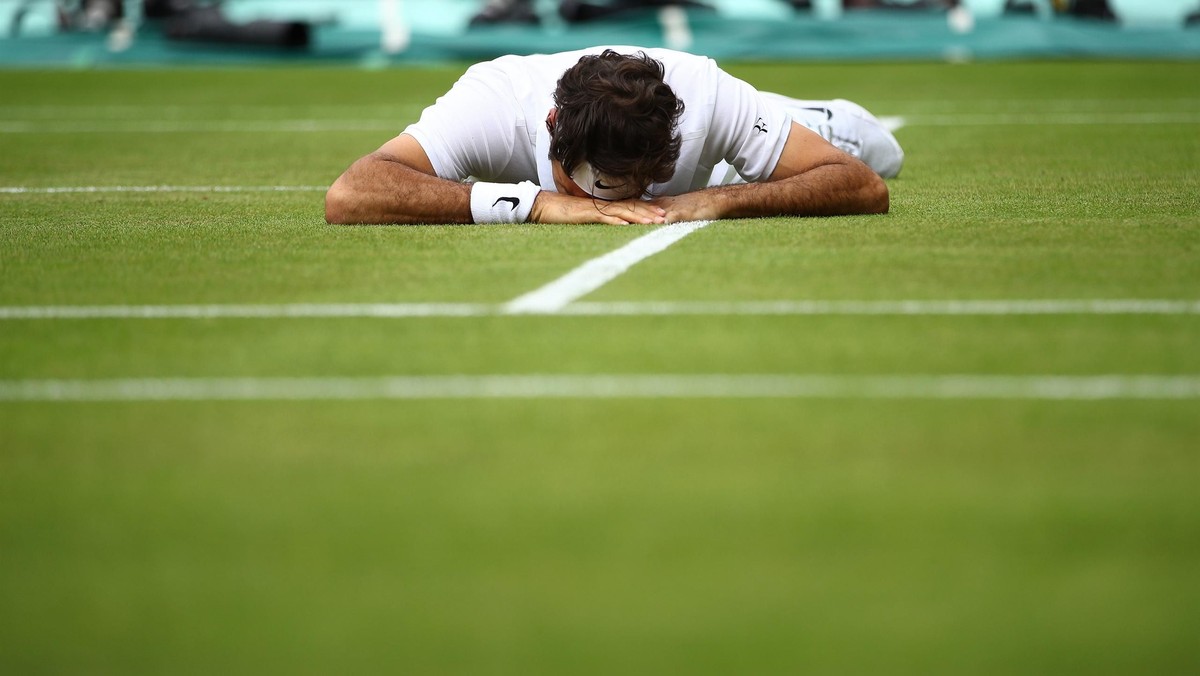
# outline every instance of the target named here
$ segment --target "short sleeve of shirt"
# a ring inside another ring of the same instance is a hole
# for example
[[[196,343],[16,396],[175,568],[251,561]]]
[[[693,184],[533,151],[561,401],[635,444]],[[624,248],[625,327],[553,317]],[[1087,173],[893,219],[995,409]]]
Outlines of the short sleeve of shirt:
[[[791,121],[786,111],[776,103],[765,98],[751,85],[720,70],[708,143],[721,149],[721,157],[732,166],[746,182],[766,181],[776,168],[791,129]]]
[[[472,177],[484,180],[491,180],[502,173],[512,158],[519,127],[524,128],[524,122],[517,102],[511,91],[504,90],[509,83],[507,74],[490,62],[471,67],[448,92],[423,111],[419,121],[407,127],[404,132],[417,140],[425,151],[439,177],[459,181]]]

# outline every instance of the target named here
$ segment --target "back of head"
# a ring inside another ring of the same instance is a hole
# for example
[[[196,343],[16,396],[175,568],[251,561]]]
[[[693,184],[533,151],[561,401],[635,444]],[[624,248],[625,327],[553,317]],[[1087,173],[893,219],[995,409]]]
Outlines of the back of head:
[[[570,175],[585,162],[605,176],[618,177],[629,182],[640,196],[651,183],[669,181],[679,156],[681,142],[676,131],[676,124],[685,107],[664,80],[664,67],[660,62],[642,53],[624,55],[607,49],[602,54],[585,56],[560,77],[554,96],[557,114],[552,134],[551,155]]]

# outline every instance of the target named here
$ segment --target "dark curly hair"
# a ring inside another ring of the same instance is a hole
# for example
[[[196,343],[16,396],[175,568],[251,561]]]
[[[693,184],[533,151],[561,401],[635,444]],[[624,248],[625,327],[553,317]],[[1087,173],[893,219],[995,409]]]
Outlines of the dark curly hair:
[[[626,178],[643,194],[650,184],[669,181],[680,153],[681,142],[675,126],[685,106],[664,81],[664,65],[642,52],[629,56],[609,49],[598,55],[584,56],[560,77],[554,95],[557,117],[552,129],[550,154],[570,175],[584,161],[606,176]]]

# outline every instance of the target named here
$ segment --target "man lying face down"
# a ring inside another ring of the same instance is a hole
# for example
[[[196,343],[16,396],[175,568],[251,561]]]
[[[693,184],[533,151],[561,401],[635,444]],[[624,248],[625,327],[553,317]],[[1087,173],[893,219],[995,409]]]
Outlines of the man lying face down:
[[[886,213],[889,208],[888,188],[882,179],[898,175],[904,154],[891,132],[863,108],[847,100],[806,101],[760,91],[721,70],[712,59],[664,49],[610,47],[548,55],[507,56],[470,67],[456,84],[401,134],[351,165],[326,193],[326,220],[338,224],[482,223],[509,222],[643,224],[738,217],[809,216]]]

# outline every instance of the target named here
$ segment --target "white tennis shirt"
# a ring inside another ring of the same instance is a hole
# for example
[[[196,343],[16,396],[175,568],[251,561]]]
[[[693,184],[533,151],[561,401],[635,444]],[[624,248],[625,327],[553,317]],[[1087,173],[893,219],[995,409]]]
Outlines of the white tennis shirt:
[[[470,178],[499,183],[537,182],[543,190],[556,191],[549,155],[550,137],[545,124],[559,77],[583,56],[611,49],[624,54],[643,52],[664,64],[666,82],[686,106],[677,124],[682,148],[673,177],[666,183],[649,186],[650,195],[679,195],[719,183],[764,181],[774,171],[790,132],[791,120],[783,105],[721,70],[712,59],[666,49],[621,46],[601,47],[549,55],[507,56],[471,66],[450,90],[422,113],[420,120],[403,131],[419,141],[439,177],[459,181]]]

